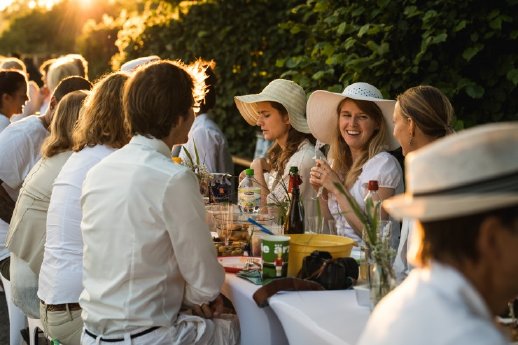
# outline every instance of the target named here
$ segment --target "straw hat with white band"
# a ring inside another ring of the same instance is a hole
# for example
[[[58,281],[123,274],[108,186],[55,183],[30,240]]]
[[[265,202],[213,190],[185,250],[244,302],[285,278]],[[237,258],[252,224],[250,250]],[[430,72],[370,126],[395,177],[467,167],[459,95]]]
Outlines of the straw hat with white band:
[[[312,133],[316,139],[324,143],[329,144],[332,142],[337,131],[338,122],[337,105],[345,98],[357,100],[373,101],[381,109],[387,128],[387,150],[393,150],[401,146],[393,136],[393,116],[395,101],[384,99],[380,91],[375,87],[367,83],[359,82],[347,86],[342,93],[335,93],[323,90],[318,90],[312,93],[308,99],[307,108],[308,125]]]
[[[298,131],[304,133],[310,133],[305,115],[306,103],[306,95],[302,87],[293,81],[282,79],[275,79],[268,84],[259,94],[253,94],[241,96],[235,96],[234,99],[237,107],[240,113],[249,124],[255,126],[257,123],[258,115],[255,104],[256,102],[273,101],[282,104],[287,111],[291,125]]]
[[[406,159],[406,193],[385,200],[383,206],[393,217],[400,218],[407,217],[427,221],[447,219],[467,215],[518,204],[518,122],[485,125],[466,130],[443,138],[409,154]]]

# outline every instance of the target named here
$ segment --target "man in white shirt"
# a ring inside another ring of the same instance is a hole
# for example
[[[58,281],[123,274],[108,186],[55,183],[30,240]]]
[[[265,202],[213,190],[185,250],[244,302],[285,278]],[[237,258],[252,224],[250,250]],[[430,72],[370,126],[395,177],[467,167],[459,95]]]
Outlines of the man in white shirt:
[[[81,224],[84,245],[83,264],[83,290],[80,301],[85,328],[81,341],[82,345],[124,341],[133,344],[236,344],[239,340],[236,320],[216,318],[222,311],[222,301],[219,292],[224,279],[224,271],[217,261],[216,255],[205,219],[205,212],[196,177],[188,168],[172,163],[170,155],[172,145],[184,143],[194,118],[192,107],[201,85],[184,65],[168,61],[158,61],[139,69],[129,80],[124,93],[124,106],[132,136],[131,142],[106,158],[89,171],[85,180],[81,198],[83,218]],[[194,315],[181,312],[184,307],[192,308]]]
[[[205,82],[207,87],[207,92],[204,99],[200,105],[200,109],[189,132],[187,143],[183,145],[194,158],[195,148],[195,144],[200,158],[200,163],[204,164],[210,173],[224,173],[233,174],[233,165],[231,156],[228,149],[228,144],[224,134],[216,123],[209,116],[210,110],[213,109],[216,103],[216,94],[215,85],[217,81],[213,69],[213,63],[206,63],[207,68],[206,72],[207,78]],[[185,162],[189,159],[183,147],[178,154]]]
[[[401,345],[408,344],[435,345],[480,344],[505,345],[510,343],[495,325],[495,316],[505,310],[507,303],[518,295],[518,194],[518,123],[501,123],[477,127],[446,137],[408,155],[406,159],[408,188],[405,194],[388,199],[382,204],[389,214],[399,219],[404,218],[417,219],[417,231],[412,238],[418,244],[413,260],[416,267],[399,287],[382,300],[375,308],[359,341],[359,345]]]

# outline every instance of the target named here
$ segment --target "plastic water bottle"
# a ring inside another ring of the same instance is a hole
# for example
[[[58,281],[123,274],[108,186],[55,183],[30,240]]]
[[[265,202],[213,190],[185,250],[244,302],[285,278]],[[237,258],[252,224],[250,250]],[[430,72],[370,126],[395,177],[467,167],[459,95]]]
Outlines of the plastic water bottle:
[[[254,169],[246,169],[245,171],[246,177],[239,183],[238,190],[238,205],[243,213],[254,213],[258,211],[260,207],[261,199],[261,188],[258,182],[254,177]]]

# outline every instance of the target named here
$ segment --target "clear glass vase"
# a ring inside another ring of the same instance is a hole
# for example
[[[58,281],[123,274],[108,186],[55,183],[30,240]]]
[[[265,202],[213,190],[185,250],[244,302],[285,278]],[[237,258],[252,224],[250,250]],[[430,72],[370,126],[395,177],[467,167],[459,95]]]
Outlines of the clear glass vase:
[[[374,261],[370,261],[368,264],[368,282],[370,293],[371,304],[371,308],[375,307],[379,301],[393,289],[395,288],[396,284],[395,277],[391,266],[380,264]]]

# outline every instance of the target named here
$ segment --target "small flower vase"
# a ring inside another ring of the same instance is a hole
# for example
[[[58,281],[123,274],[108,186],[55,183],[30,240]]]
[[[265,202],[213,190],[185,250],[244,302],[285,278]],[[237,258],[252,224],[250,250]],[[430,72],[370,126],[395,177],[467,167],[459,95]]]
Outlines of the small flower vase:
[[[379,301],[393,289],[396,287],[396,282],[394,278],[394,274],[391,266],[389,266],[377,263],[376,261],[370,260],[368,264],[368,282],[370,293],[371,304],[371,308],[375,307]]]

